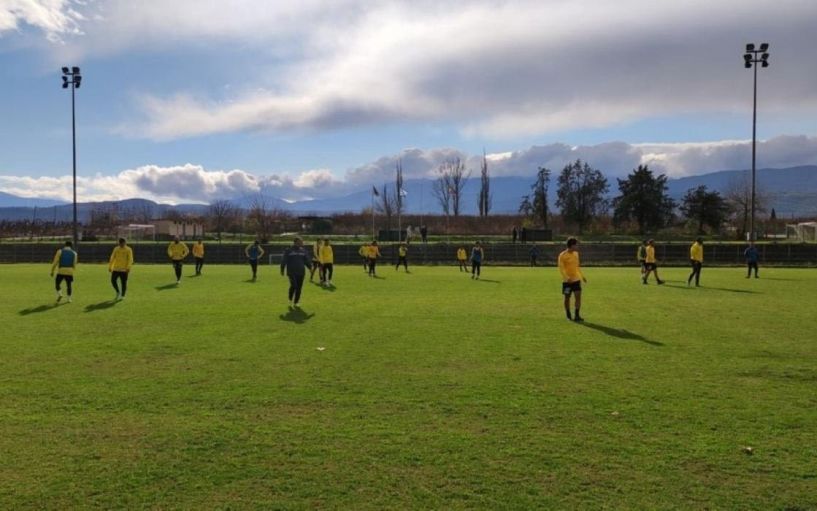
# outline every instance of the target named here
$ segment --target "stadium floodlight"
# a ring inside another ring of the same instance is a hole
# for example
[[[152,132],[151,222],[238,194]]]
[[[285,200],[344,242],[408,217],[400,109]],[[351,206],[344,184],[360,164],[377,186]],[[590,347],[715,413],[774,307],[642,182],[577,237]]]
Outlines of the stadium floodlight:
[[[750,240],[755,242],[756,236],[755,224],[756,202],[756,128],[757,106],[757,72],[758,64],[763,68],[768,67],[769,49],[769,43],[762,43],[757,51],[753,42],[746,45],[746,52],[744,55],[744,62],[745,68],[754,68],[753,107],[752,138],[752,180],[751,203],[750,232]]]
[[[66,90],[70,84],[71,88],[72,122],[72,131],[73,189],[73,231],[72,236],[75,249],[78,245],[78,229],[77,206],[77,189],[76,184],[77,180],[76,163],[76,134],[75,111],[75,90],[80,88],[82,78],[79,67],[74,66],[69,69],[68,67],[62,67],[62,88]]]

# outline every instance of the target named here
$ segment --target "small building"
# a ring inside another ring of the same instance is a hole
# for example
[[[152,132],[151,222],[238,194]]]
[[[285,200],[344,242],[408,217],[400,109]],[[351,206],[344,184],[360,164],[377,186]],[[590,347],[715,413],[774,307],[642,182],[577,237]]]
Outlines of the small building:
[[[204,225],[197,222],[166,220],[157,220],[153,222],[155,229],[155,233],[157,237],[171,237],[178,236],[182,239],[194,239],[204,237]]]

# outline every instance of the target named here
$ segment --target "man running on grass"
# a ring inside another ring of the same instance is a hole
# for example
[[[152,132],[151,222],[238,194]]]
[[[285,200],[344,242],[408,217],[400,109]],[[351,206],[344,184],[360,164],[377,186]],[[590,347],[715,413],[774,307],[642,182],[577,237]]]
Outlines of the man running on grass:
[[[203,243],[200,238],[192,247],[192,253],[195,259],[195,275],[200,276],[204,262],[204,247]]]
[[[57,304],[62,300],[61,284],[63,280],[66,282],[67,300],[68,303],[72,302],[72,288],[74,269],[75,271],[78,259],[77,253],[73,250],[71,241],[66,241],[64,247],[57,250],[53,259],[50,276],[54,277],[55,270],[58,272],[55,280],[56,298]]]
[[[368,250],[369,244],[365,242],[359,249],[358,253],[362,259],[362,261],[364,272],[367,272],[368,268]]]
[[[398,261],[395,268],[397,272],[399,270],[399,266],[402,264],[404,267],[406,273],[408,273],[407,257],[408,249],[405,243],[401,243],[398,248]]]
[[[332,286],[334,258],[333,249],[328,238],[324,238],[320,251],[320,276],[322,284],[326,287]]]
[[[174,236],[173,241],[168,245],[167,253],[172,262],[176,278],[176,285],[180,284],[183,262],[184,258],[189,254],[189,250],[186,244],[180,242],[179,236]]]
[[[564,307],[567,319],[579,322],[585,321],[580,315],[581,301],[581,282],[587,282],[580,269],[580,263],[579,254],[576,248],[578,242],[576,238],[572,237],[567,240],[566,250],[562,251],[558,257],[558,267],[563,280],[562,285],[562,293],[564,297]],[[570,304],[570,294],[574,295],[574,300],[575,314],[571,315]]]
[[[690,286],[693,279],[695,279],[695,286],[699,288],[699,282],[701,270],[703,262],[703,241],[700,237],[690,246],[690,261],[692,268],[692,273],[689,275],[687,285]]]
[[[645,261],[645,272],[642,279],[642,283],[646,286],[650,274],[654,272],[657,283],[660,285],[664,284],[664,281],[660,279],[657,269],[657,263],[655,253],[654,240],[650,239],[647,243]]]
[[[370,243],[367,249],[368,273],[369,277],[376,277],[376,266],[377,260],[381,255],[376,239]]]
[[[457,251],[457,260],[459,267],[460,272],[465,271],[466,273],[468,272],[467,259],[467,253],[465,247],[460,246]]]
[[[300,300],[303,284],[305,278],[306,268],[311,268],[311,254],[304,248],[302,238],[296,237],[293,241],[293,246],[286,249],[283,254],[280,269],[282,276],[286,274],[289,278],[290,284],[288,291],[288,295],[290,306],[299,307]]]
[[[481,264],[484,258],[484,251],[479,241],[477,241],[472,249],[471,254],[471,263],[472,267],[471,272],[471,278],[477,280],[480,278],[481,270]]]
[[[641,276],[642,281],[646,272],[646,252],[647,240],[643,240],[641,244],[637,250],[637,259],[640,266]]]
[[[126,240],[119,237],[118,244],[112,251],[109,261],[109,271],[111,274],[111,283],[116,292],[116,300],[124,300],[126,295],[129,272],[134,262],[132,249],[126,245]]]
[[[315,271],[319,269],[319,278],[322,285],[323,283],[323,271],[321,270],[321,266],[320,253],[322,245],[320,239],[316,239],[312,247],[312,265],[310,271],[310,282],[314,281],[313,280]]]

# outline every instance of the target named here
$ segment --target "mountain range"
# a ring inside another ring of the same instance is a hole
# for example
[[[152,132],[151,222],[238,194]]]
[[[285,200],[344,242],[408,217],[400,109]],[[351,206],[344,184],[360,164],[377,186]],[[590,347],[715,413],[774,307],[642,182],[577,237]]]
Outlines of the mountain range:
[[[780,169],[761,169],[757,171],[757,188],[766,198],[768,207],[775,209],[779,218],[817,216],[817,166],[800,166]],[[324,215],[339,212],[358,212],[371,206],[373,195],[371,187],[367,187],[350,194],[327,198],[289,202],[270,194],[268,190],[261,190],[258,196],[226,198],[243,208],[249,208],[255,200],[262,197],[268,207],[286,210],[296,214]],[[13,220],[39,218],[69,220],[72,216],[72,205],[48,199],[26,198],[0,192],[0,219]],[[207,205],[195,204],[166,205],[143,199],[126,199],[128,200],[78,204],[78,215],[81,221],[88,221],[92,210],[115,206],[119,209],[138,212],[141,216],[159,218],[174,210],[183,213],[201,214],[207,210]],[[745,186],[750,180],[747,170],[727,170],[712,173],[667,180],[668,194],[679,202],[687,190],[702,185],[722,193],[735,186]],[[517,213],[522,196],[529,194],[534,177],[510,177],[491,178],[492,213]],[[416,179],[404,181],[404,199],[405,211],[412,214],[441,212],[433,191],[434,179]],[[471,178],[463,190],[462,213],[476,215],[479,180]],[[555,177],[552,177],[549,195],[551,204],[555,205]],[[618,192],[616,179],[611,179],[609,196],[613,198]],[[388,189],[393,192],[393,183],[387,183]],[[378,188],[382,194],[382,185]]]

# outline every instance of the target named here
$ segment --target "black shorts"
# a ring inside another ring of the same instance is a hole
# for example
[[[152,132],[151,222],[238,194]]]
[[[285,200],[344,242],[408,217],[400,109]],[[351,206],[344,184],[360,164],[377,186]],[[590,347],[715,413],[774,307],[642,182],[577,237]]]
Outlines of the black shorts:
[[[657,264],[655,263],[649,263],[645,262],[644,265],[645,270],[649,271],[658,269],[657,268]]]
[[[569,295],[574,292],[581,292],[581,281],[574,281],[572,282],[562,282],[562,294]]]
[[[639,263],[642,269],[646,269],[646,262],[643,260],[639,260]]]

